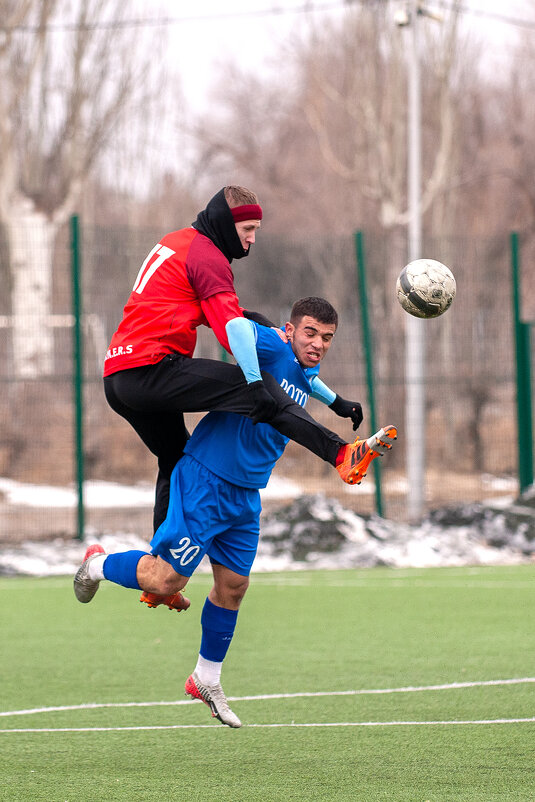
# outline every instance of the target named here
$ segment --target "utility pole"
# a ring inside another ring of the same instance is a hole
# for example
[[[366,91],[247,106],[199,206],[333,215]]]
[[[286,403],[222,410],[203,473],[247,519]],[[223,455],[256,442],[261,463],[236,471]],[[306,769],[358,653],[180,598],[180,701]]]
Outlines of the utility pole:
[[[418,521],[422,517],[425,506],[425,452],[426,448],[425,367],[426,352],[425,343],[425,321],[407,314],[406,318],[405,357],[406,395],[405,430],[407,449],[406,463],[408,484],[407,511],[409,520]],[[407,53],[408,105],[408,262],[422,258],[422,226],[421,189],[422,185],[421,164],[421,77],[419,27],[421,15],[440,20],[439,16],[424,9],[423,0],[409,0],[395,12],[396,25],[407,27],[409,42]]]
[[[425,346],[423,321],[410,315],[405,316],[405,373],[406,395],[405,418],[406,464],[408,486],[407,499],[407,513],[410,521],[418,521],[423,515],[425,499],[425,389],[424,378]],[[408,0],[395,14],[396,25],[407,27],[409,44],[407,50],[408,116],[408,218],[408,262],[422,257],[421,166],[421,78],[418,29],[421,6],[419,0]]]
[[[424,367],[426,354],[424,334],[425,322],[407,314],[405,354],[406,366],[406,409],[405,413],[407,454],[406,458],[408,483],[407,512],[410,520],[418,521],[422,516],[425,504],[425,461],[426,431]],[[421,77],[419,43],[419,24],[420,4],[418,0],[411,0],[409,33],[410,41],[408,52],[408,190],[409,212],[408,239],[408,261],[422,258],[421,165]]]

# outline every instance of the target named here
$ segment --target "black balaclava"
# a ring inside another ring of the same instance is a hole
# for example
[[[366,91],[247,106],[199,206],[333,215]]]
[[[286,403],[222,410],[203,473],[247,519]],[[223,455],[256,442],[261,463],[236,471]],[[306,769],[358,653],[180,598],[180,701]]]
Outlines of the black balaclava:
[[[224,189],[221,189],[208,203],[205,210],[201,211],[192,225],[197,230],[209,238],[231,263],[233,259],[243,258],[248,255],[250,249],[246,250],[242,246],[230,208],[225,198]]]

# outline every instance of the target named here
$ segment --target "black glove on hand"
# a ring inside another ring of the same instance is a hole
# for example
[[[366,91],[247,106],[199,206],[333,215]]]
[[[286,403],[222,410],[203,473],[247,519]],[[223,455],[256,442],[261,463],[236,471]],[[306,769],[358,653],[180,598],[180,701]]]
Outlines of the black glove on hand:
[[[342,417],[351,418],[353,425],[353,430],[356,430],[360,425],[363,419],[362,407],[359,402],[349,401],[342,398],[337,394],[335,400],[329,406],[338,416]]]
[[[278,404],[274,397],[270,394],[262,380],[259,380],[248,384],[247,388],[253,403],[253,407],[251,415],[252,420],[255,425],[260,422],[269,422],[276,416],[278,409]]]

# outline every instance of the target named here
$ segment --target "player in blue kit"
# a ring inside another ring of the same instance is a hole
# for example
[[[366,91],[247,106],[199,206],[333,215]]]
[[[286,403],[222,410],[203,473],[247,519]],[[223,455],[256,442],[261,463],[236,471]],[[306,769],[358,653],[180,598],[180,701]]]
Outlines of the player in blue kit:
[[[234,413],[210,412],[198,424],[172,474],[169,506],[166,518],[157,530],[151,542],[151,554],[135,551],[105,555],[101,546],[90,546],[74,581],[75,592],[79,601],[90,601],[104,578],[122,585],[143,590],[141,600],[153,607],[163,604],[180,611],[189,608],[189,602],[181,592],[205,555],[210,559],[215,583],[205,601],[201,617],[202,637],[197,665],[185,684],[185,692],[209,705],[213,715],[229,727],[241,727],[241,721],[230,708],[220,683],[222,665],[235,631],[239,607],[249,584],[249,575],[257,552],[261,506],[259,490],[267,485],[270,475],[289,440],[266,423],[255,424],[248,418]],[[284,342],[276,331],[246,320],[239,324],[253,328],[260,367],[271,374],[294,401],[304,407],[310,395],[327,404],[340,416],[351,418],[356,430],[362,419],[361,404],[340,398],[318,378],[320,363],[331,345],[338,323],[336,310],[323,298],[309,297],[296,302],[285,330],[289,342]],[[390,425],[361,443],[357,451],[360,464],[359,482],[364,476],[371,460],[391,448],[397,430]]]

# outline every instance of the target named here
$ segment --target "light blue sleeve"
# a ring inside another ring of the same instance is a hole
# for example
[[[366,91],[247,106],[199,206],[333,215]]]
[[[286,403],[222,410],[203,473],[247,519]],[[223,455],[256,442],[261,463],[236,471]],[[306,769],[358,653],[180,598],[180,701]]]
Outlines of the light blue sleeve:
[[[329,406],[336,399],[336,393],[333,391],[316,375],[311,378],[310,381],[312,392],[311,397],[316,399]]]
[[[251,383],[262,379],[258,359],[256,348],[256,330],[254,324],[250,321],[241,317],[236,317],[227,322],[225,329],[231,350],[237,362],[244,374],[247,383]]]

